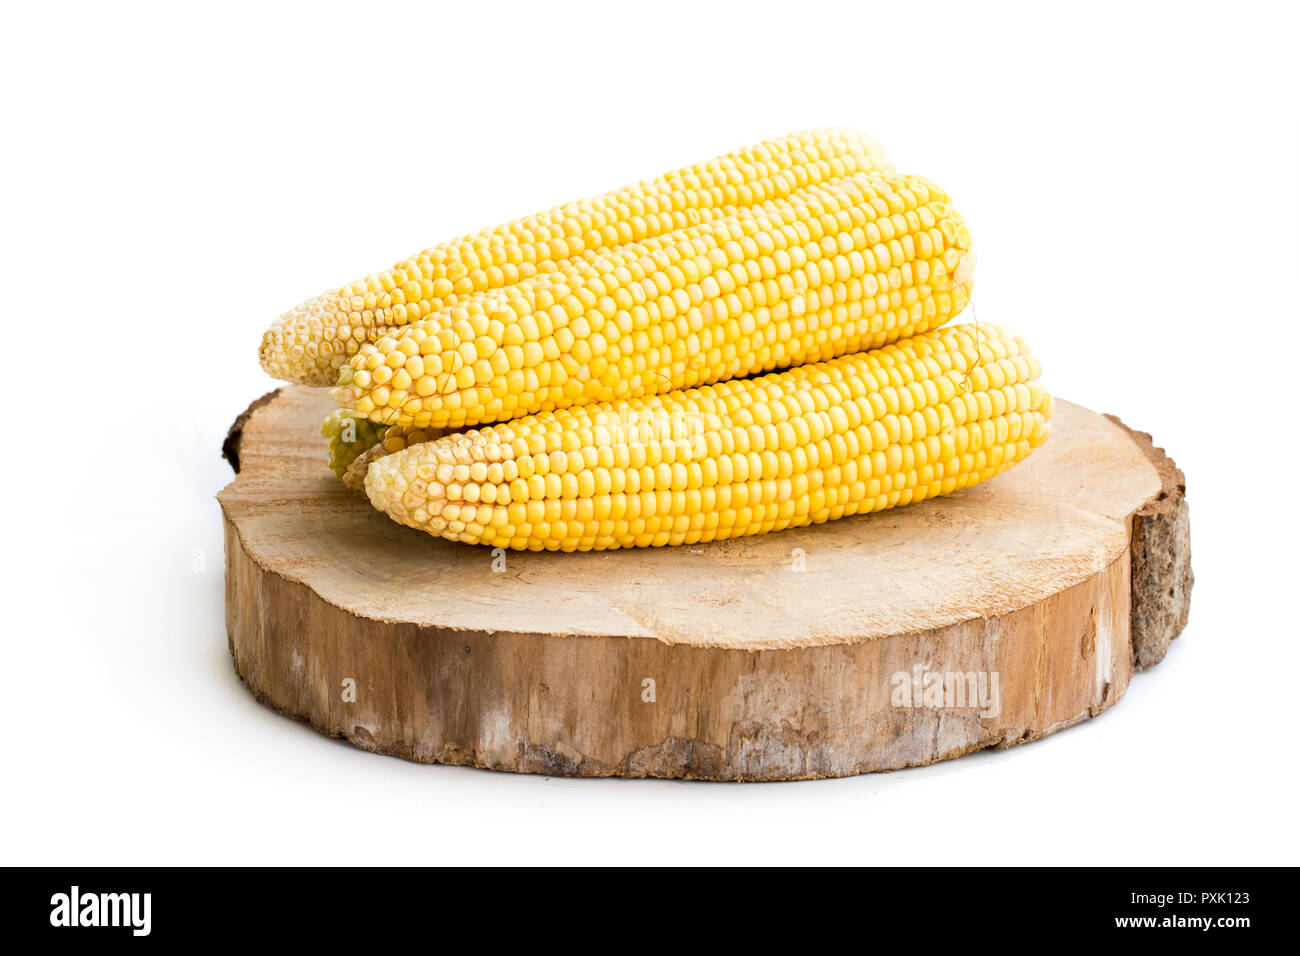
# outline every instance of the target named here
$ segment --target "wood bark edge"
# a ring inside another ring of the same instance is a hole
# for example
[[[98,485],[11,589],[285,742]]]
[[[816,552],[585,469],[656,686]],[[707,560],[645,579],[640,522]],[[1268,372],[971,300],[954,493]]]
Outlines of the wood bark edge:
[[[1107,418],[1125,431],[1156,469],[1162,483],[1161,491],[1134,514],[1132,531],[1130,639],[1134,664],[1137,669],[1149,668],[1163,659],[1171,643],[1187,625],[1194,577],[1191,564],[1190,519],[1184,474],[1162,448],[1155,445],[1150,434],[1130,428],[1117,415],[1107,414]]]
[[[277,388],[267,393],[255,400],[241,413],[237,417],[230,427],[222,446],[222,457],[228,461],[236,474],[240,473],[240,464],[239,455],[243,434],[243,430],[247,422],[258,409],[268,404],[280,393],[281,389]]]

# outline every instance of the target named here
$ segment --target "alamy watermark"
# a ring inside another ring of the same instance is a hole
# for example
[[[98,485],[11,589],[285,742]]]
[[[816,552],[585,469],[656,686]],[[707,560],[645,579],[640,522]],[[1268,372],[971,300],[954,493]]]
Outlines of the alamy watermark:
[[[79,886],[73,885],[68,893],[56,893],[51,898],[50,924],[55,927],[119,927],[130,928],[134,936],[149,936],[151,929],[151,893],[96,893],[82,892]]]
[[[895,672],[891,678],[891,706],[902,708],[951,709],[978,708],[978,716],[982,718],[996,718],[1000,713],[1000,684],[998,671],[931,671],[926,665],[918,664],[913,667],[911,673],[904,671]]]
[[[584,424],[592,429],[592,444],[598,448],[656,450],[666,459],[678,461],[698,459],[707,456],[706,434],[717,430],[722,422],[719,416],[685,411],[667,411],[662,408],[638,408],[627,403],[621,403],[616,407],[593,412]]]

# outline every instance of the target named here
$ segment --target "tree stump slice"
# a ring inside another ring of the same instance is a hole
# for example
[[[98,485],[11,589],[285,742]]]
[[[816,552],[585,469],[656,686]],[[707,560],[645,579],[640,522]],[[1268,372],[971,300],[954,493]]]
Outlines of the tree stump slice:
[[[806,528],[704,545],[580,554],[507,552],[443,541],[394,523],[330,474],[319,426],[331,406],[325,391],[287,386],[255,402],[234,424],[224,450],[239,473],[218,496],[223,510],[227,567],[227,624],[236,670],[259,701],[365,749],[417,761],[556,775],[762,780],[818,778],[900,768],[1037,739],[1096,715],[1121,698],[1135,669],[1157,662],[1185,623],[1192,578],[1183,475],[1148,437],[1077,405],[1058,401],[1052,437],[1029,460],[988,483],[915,505]]]

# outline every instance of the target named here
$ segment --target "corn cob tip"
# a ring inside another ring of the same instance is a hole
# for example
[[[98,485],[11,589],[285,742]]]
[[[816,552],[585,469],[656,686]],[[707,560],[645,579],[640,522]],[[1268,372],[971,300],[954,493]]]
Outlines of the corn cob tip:
[[[962,253],[953,275],[953,282],[957,285],[966,287],[968,296],[970,287],[973,283],[974,273],[978,258],[977,251],[973,245]]]
[[[346,314],[346,303],[335,293],[327,293],[307,300],[276,319],[262,336],[259,348],[259,361],[263,370],[273,377],[284,381],[315,386],[328,386],[333,384],[339,370],[354,352],[366,333],[340,322],[339,316]]]
[[[331,440],[331,467],[342,480],[344,485],[352,490],[364,493],[364,480],[371,463],[415,445],[437,440],[446,433],[440,429],[415,428],[397,425],[386,427],[367,420],[351,420],[351,413],[344,409],[338,409],[331,417],[340,416],[345,420],[352,421],[356,441],[336,453],[333,430],[337,428],[328,418],[322,430]]]
[[[387,451],[382,444],[377,444],[356,457],[347,467],[341,476],[342,483],[352,491],[366,494],[366,487],[365,482],[371,466],[389,455]]]
[[[379,442],[384,436],[384,428],[364,419],[360,419],[345,409],[335,409],[322,423],[320,432],[329,441],[329,468],[341,478],[349,466],[356,457]]]
[[[416,479],[417,486],[413,488],[408,477],[407,452],[370,457],[360,463],[345,476],[345,484],[365,494],[372,506],[400,524],[425,531],[432,535],[441,536],[460,529],[451,527],[445,511],[451,502],[442,483],[436,480]]]
[[[273,325],[264,332],[259,347],[259,363],[265,372],[275,378],[283,380],[283,376],[278,371],[284,363],[285,350],[279,328]]]
[[[405,515],[405,507],[400,498],[393,501],[389,501],[389,488],[397,488],[397,483],[402,477],[397,455],[387,455],[367,462],[363,477],[354,473],[354,477],[361,477],[364,493],[376,509],[387,513],[396,520],[402,523],[407,523],[398,513]],[[426,493],[422,502],[424,508],[436,515],[444,503],[442,499]]]

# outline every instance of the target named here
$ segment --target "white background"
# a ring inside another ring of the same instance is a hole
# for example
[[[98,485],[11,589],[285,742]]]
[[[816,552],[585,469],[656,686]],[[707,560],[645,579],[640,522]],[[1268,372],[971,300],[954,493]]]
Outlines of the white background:
[[[467,13],[478,5],[229,3],[211,7],[6,4],[0,28],[4,392],[11,421],[4,480],[3,773],[0,856],[8,863],[462,862],[1297,863],[1294,718],[1300,673],[1294,604],[1300,134],[1293,5],[1099,4],[1080,5],[697,3],[534,4]],[[539,778],[406,763],[357,751],[263,709],[236,680],[226,646],[219,490],[232,476],[218,449],[233,416],[270,387],[254,356],[262,328],[284,308],[440,240],[765,138],[816,125],[857,126],[882,140],[900,166],[941,182],[969,220],[981,252],[975,299],[981,320],[1010,324],[1032,340],[1052,391],[1151,431],[1188,473],[1197,579],[1190,625],[1160,667],[1136,677],[1124,702],[1100,718],[1030,746],[895,773],[821,782],[759,785]]]

